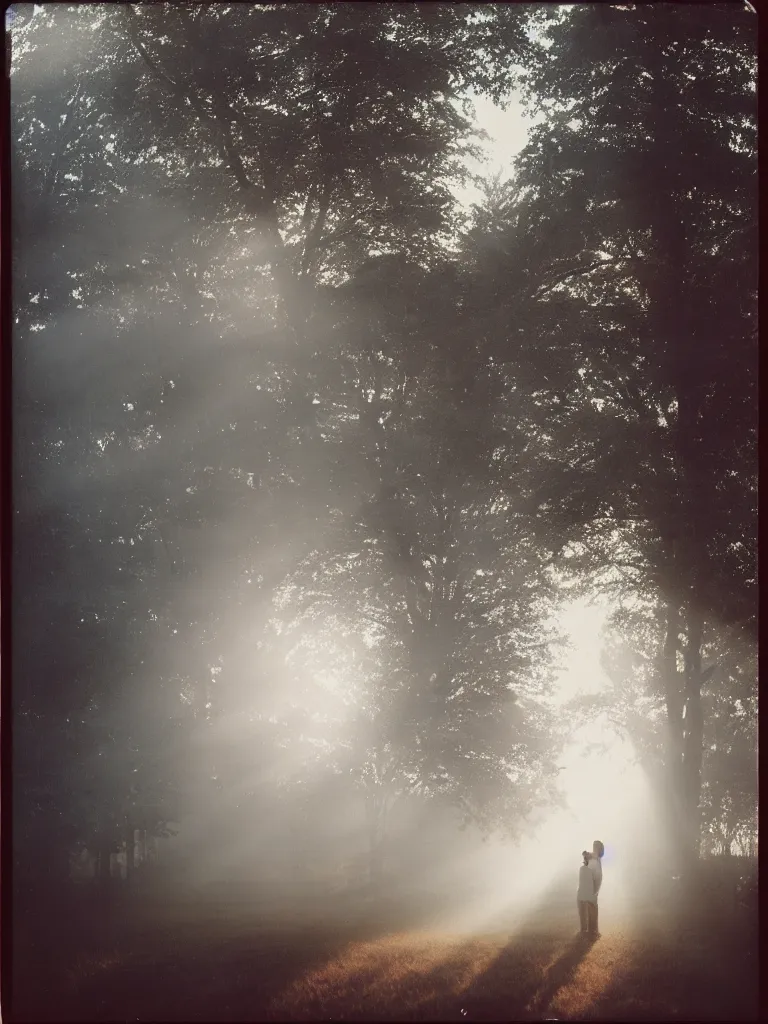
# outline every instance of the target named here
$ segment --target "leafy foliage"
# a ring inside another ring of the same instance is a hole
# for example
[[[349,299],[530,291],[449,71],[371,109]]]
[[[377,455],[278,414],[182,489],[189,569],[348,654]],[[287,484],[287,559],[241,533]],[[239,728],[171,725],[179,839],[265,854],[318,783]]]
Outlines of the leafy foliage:
[[[14,600],[17,848],[63,850],[75,840],[113,849],[131,825],[161,834],[183,809],[219,799],[220,821],[293,801],[296,823],[322,789],[351,782],[366,806],[373,852],[380,846],[390,802],[409,792],[450,801],[483,827],[515,832],[532,806],[553,800],[553,762],[564,735],[548,704],[558,637],[544,625],[563,596],[563,574],[645,602],[614,620],[626,643],[608,647],[612,714],[629,728],[643,757],[668,767],[676,760],[659,735],[664,714],[701,772],[704,819],[737,835],[746,820],[749,770],[734,755],[751,711],[728,714],[727,698],[750,677],[743,636],[755,631],[754,64],[749,24],[714,5],[696,13],[628,7],[559,10],[510,5],[341,4],[39,6],[13,28],[15,595]],[[504,100],[517,79],[545,121],[533,129],[512,182],[491,181],[467,218],[451,199],[475,144],[468,93]],[[731,628],[736,656],[717,651],[719,690],[708,693],[701,663]]]

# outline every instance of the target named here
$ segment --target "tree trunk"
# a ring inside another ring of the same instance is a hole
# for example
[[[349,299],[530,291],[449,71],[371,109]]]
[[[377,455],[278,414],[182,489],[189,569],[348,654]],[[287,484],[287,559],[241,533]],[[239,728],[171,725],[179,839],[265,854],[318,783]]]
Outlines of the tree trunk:
[[[701,650],[704,626],[703,616],[698,606],[691,602],[687,609],[687,639],[684,653],[685,701],[683,711],[682,816],[686,857],[696,862],[700,845],[701,823],[700,801],[701,793],[701,775],[703,755],[703,711],[701,699]]]
[[[677,667],[678,639],[681,623],[679,603],[672,598],[667,605],[666,633],[660,668],[667,718],[666,795],[665,807],[670,836],[675,854],[680,855],[683,844],[680,826],[682,818],[683,792],[682,766],[683,762],[683,712],[682,677]]]
[[[131,822],[126,827],[125,835],[126,857],[126,881],[128,885],[132,884],[134,877],[136,864],[135,857],[135,831]]]
[[[686,870],[699,859],[701,840],[700,802],[703,749],[703,711],[701,699],[701,650],[703,630],[703,619],[697,607],[691,604],[686,609],[686,641],[684,651],[684,672],[678,671],[677,660],[682,619],[677,601],[673,599],[668,603],[666,634],[661,666],[667,716],[667,791],[670,834],[680,870]]]
[[[701,643],[704,620],[694,599],[707,555],[706,537],[702,536],[702,511],[706,506],[706,463],[700,450],[698,418],[708,382],[699,374],[700,360],[696,357],[702,341],[696,334],[696,316],[688,298],[692,248],[681,206],[685,199],[685,187],[678,174],[668,174],[664,187],[655,192],[652,228],[661,258],[660,271],[650,283],[651,318],[660,341],[665,375],[671,385],[677,406],[671,437],[674,446],[675,494],[671,511],[672,557],[668,566],[678,608],[669,615],[664,657],[665,688],[670,729],[670,780],[678,822],[675,829],[684,866],[693,866],[699,859],[701,836],[699,809],[703,735],[703,712],[701,702]],[[669,110],[680,104],[669,75],[655,74],[651,83],[656,143],[662,152],[675,152],[680,142],[669,133]],[[682,679],[676,665],[680,621],[674,622],[683,603],[686,611],[686,638]]]
[[[97,875],[99,887],[104,894],[109,890],[111,883],[111,860],[112,844],[103,836],[98,838],[97,847],[97,856],[98,860]]]
[[[372,891],[377,890],[381,883],[383,868],[383,845],[386,823],[386,796],[376,788],[366,795],[366,809],[368,822],[369,844],[369,884]]]
[[[54,830],[47,852],[49,863],[49,877],[54,888],[59,888],[68,885],[70,878],[70,847],[65,836],[61,834],[59,830]]]
[[[370,837],[369,858],[369,885],[372,892],[378,888],[381,876],[381,862],[380,851],[375,833]]]

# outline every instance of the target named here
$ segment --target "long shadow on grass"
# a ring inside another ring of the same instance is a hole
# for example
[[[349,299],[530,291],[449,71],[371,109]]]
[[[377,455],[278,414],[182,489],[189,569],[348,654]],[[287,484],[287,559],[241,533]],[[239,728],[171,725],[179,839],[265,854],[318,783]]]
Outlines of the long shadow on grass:
[[[295,982],[338,958],[350,944],[374,940],[419,924],[420,907],[367,907],[359,901],[346,906],[338,900],[329,902],[324,914],[298,914],[268,921],[255,910],[252,914],[212,915],[202,908],[198,918],[175,926],[158,913],[158,925],[133,934],[124,934],[115,941],[90,943],[88,948],[80,950],[79,966],[73,971],[77,984],[68,987],[49,974],[39,979],[34,998],[15,1001],[14,1021],[140,1021],[251,1021],[270,1018],[272,1003]],[[69,961],[76,964],[78,957],[70,956]]]
[[[265,1018],[271,1000],[298,978],[337,956],[349,942],[376,933],[372,923],[345,919],[345,913],[330,913],[327,924],[303,915],[271,921],[258,913],[214,913],[202,906],[198,917],[177,926],[165,920],[161,909],[156,925],[143,927],[141,933],[122,931],[119,926],[100,930],[84,942],[76,914],[56,934],[59,962],[56,966],[53,948],[45,957],[34,942],[23,942],[16,951],[18,960],[27,962],[28,969],[18,972],[12,1017],[14,1021],[161,1021],[251,1021]]]
[[[573,938],[563,953],[547,970],[541,983],[534,996],[526,1005],[525,1010],[527,1015],[533,1019],[540,1019],[553,1001],[560,990],[571,982],[578,968],[591,948],[592,942],[585,936],[580,935]]]
[[[553,942],[540,939],[532,939],[528,944],[513,942],[494,960],[493,964],[466,989],[459,999],[461,1018],[468,1020],[541,1020],[546,1010],[561,988],[569,983],[589,949],[589,941],[578,937],[568,943],[564,951],[542,975],[542,960],[552,953]],[[431,1016],[426,1007],[425,1016]]]
[[[461,998],[461,1017],[468,1020],[512,1020],[541,1019],[560,989],[569,983],[592,946],[590,940],[578,933],[568,935],[568,916],[563,905],[563,881],[559,878],[546,891],[512,935],[508,944],[485,972],[479,975],[464,992]],[[574,900],[573,922],[576,926],[576,909]],[[548,966],[544,966],[553,955],[557,958]]]
[[[73,1016],[78,1019],[105,1021],[132,1019],[147,1021],[252,1021],[266,1018],[271,1001],[296,980],[339,954],[349,941],[349,936],[308,930],[292,935],[266,932],[252,937],[245,935],[211,944],[202,934],[197,942],[187,941],[173,950],[152,949],[139,956],[134,956],[84,993]]]
[[[590,1020],[643,1021],[754,1021],[760,1019],[758,994],[759,974],[756,936],[745,929],[727,929],[722,921],[712,920],[708,927],[680,930],[672,926],[662,938],[653,942],[639,940],[632,944],[632,956],[590,1006],[583,1018]]]
[[[250,937],[244,934],[229,940],[208,941],[202,928],[198,938],[183,937],[171,947],[150,942],[141,950],[129,950],[103,962],[104,969],[81,982],[78,991],[58,1000],[58,1005],[50,1005],[44,1019],[51,1021],[147,1021],[252,1021],[266,1018],[271,1001],[294,981],[339,954],[349,941],[349,935],[319,934],[311,930],[290,936],[267,932]]]
[[[577,914],[568,878],[556,879],[522,921],[517,921],[509,942],[487,967],[457,993],[454,981],[473,967],[474,958],[483,956],[482,947],[494,942],[491,936],[480,940],[480,949],[472,952],[473,936],[467,935],[466,945],[457,934],[437,932],[436,937],[448,940],[445,954],[437,965],[421,967],[418,940],[414,939],[412,970],[389,975],[390,963],[383,957],[373,978],[364,970],[338,964],[338,976],[327,992],[325,1007],[316,1006],[316,1016],[336,1019],[403,1020],[504,1020],[535,1019],[540,1007],[545,1009],[562,985],[567,984],[591,945],[574,936]],[[383,918],[377,918],[377,928],[369,927],[364,937],[368,942],[393,931],[402,932],[412,928],[431,934],[435,907],[412,905],[408,915],[401,908],[393,913],[386,928]],[[302,1001],[293,1005],[287,1019],[311,1019],[314,1008]],[[512,912],[511,908],[486,924],[493,930]]]
[[[51,989],[48,1010],[35,1019],[110,1022],[114,1020],[163,1021],[252,1021],[275,1016],[272,1007],[294,983],[339,958],[351,943],[376,940],[390,933],[415,927],[432,913],[429,907],[391,907],[387,914],[382,906],[349,915],[337,909],[321,921],[295,919],[270,928],[256,913],[246,917],[213,920],[202,913],[198,919],[178,927],[158,928],[123,941],[117,950],[105,951],[95,973],[81,977],[79,988],[68,995]],[[427,983],[434,972],[434,985],[424,984],[424,990],[435,993],[417,1008],[411,1000],[409,1017],[449,1019],[521,1019],[528,1004],[543,1007],[576,968],[586,950],[568,945],[562,927],[552,926],[552,905],[557,907],[562,885],[558,880],[535,908],[490,967],[458,997],[450,993],[451,958],[437,971],[426,971],[422,979]],[[400,1005],[408,987],[404,979],[378,1008],[376,1017],[402,1017],[395,1004]],[[411,980],[417,987],[422,977]],[[313,1010],[307,1005],[301,1015]]]

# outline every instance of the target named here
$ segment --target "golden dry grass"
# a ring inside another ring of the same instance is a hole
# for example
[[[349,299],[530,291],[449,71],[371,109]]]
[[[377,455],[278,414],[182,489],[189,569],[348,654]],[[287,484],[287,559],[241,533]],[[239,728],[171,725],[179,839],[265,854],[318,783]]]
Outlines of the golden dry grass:
[[[398,1012],[411,1016],[427,1003],[456,1001],[478,975],[485,971],[498,953],[500,944],[480,939],[465,941],[431,935],[402,933],[375,941],[350,943],[336,958],[295,981],[268,1007],[270,1015],[296,1019],[311,1019],[321,1013],[335,1019],[362,1017],[388,1006],[397,1006]]]
[[[604,921],[602,938],[592,945],[575,936],[571,917],[538,909],[513,932],[469,935],[416,926],[397,929],[383,916],[376,920],[369,909],[356,921],[267,920],[233,907],[208,913],[200,907],[133,921],[132,927],[70,958],[65,980],[37,971],[33,994],[9,1019],[105,1021],[109,1019],[250,1021],[257,1020],[542,1020],[757,1020],[757,964],[755,931],[743,921],[701,920],[689,927],[665,914],[622,922]]]

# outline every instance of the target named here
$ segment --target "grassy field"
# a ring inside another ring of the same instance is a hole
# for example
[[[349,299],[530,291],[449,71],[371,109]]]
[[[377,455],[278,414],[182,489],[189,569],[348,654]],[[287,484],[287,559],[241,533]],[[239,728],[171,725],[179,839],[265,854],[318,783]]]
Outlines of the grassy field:
[[[240,900],[135,903],[115,911],[108,926],[59,938],[58,951],[46,954],[20,940],[14,960],[15,992],[10,1020],[152,1021],[357,1020],[577,1020],[732,1021],[757,1019],[757,959],[755,922],[743,914],[670,911],[660,907],[612,921],[603,914],[601,939],[592,944],[575,935],[575,910],[566,899],[549,892],[523,917],[504,923],[502,914],[483,931],[460,933],[440,918],[439,906],[425,902],[375,908],[361,901],[272,912]]]

